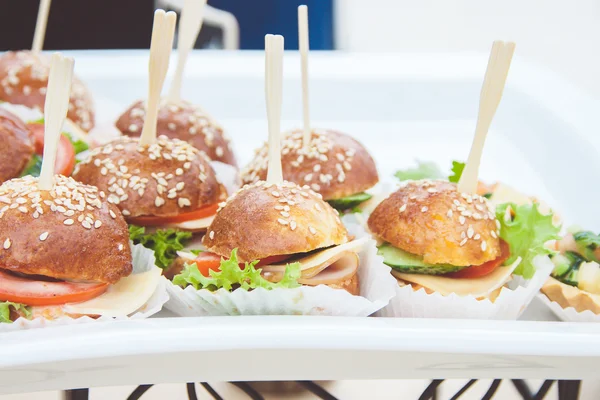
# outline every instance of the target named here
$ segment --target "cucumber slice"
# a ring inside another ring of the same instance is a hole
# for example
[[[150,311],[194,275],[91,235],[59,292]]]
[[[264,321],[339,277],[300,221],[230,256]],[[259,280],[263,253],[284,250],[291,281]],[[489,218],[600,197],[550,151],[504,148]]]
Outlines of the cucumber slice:
[[[331,206],[339,211],[343,211],[354,208],[358,206],[362,203],[372,198],[372,195],[367,193],[363,192],[359,193],[353,195],[338,199],[328,200],[328,202]]]
[[[571,260],[567,257],[561,254],[557,254],[552,257],[552,261],[555,267],[552,273],[553,276],[562,276],[566,274],[569,270],[571,266]]]
[[[395,247],[388,243],[385,243],[378,248],[378,254],[384,258],[384,263],[394,269],[405,273],[409,273],[429,275],[440,275],[460,270],[466,268],[466,267],[455,266],[446,264],[430,264],[424,263],[422,257],[404,251]]]
[[[566,251],[564,257],[569,261],[569,267],[560,275],[553,275],[553,277],[563,283],[568,285],[577,287],[579,283],[579,269],[582,263],[584,263],[586,260],[577,253],[570,251]]]
[[[573,235],[575,241],[579,252],[586,260],[591,261],[600,262],[598,258],[595,253],[595,251],[600,245],[600,236],[593,233],[589,231],[581,231],[574,234]]]

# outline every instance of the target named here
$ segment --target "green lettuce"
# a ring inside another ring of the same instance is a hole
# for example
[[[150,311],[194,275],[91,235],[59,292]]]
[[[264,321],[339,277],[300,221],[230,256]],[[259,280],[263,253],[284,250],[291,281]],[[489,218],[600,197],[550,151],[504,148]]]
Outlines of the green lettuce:
[[[42,157],[40,155],[34,154],[33,155],[31,159],[21,174],[21,176],[23,176],[30,175],[35,177],[39,177],[41,170],[42,161]]]
[[[452,161],[452,166],[451,170],[452,174],[448,177],[449,182],[458,183],[462,175],[465,166],[465,162]]]
[[[288,264],[281,282],[274,283],[267,280],[262,277],[260,268],[256,269],[257,260],[246,264],[242,269],[238,263],[237,254],[237,249],[233,249],[230,258],[227,260],[222,258],[219,271],[210,270],[210,276],[206,277],[199,272],[196,264],[186,264],[182,272],[174,277],[173,284],[178,285],[184,288],[191,284],[196,290],[203,289],[214,291],[222,288],[229,291],[238,287],[244,290],[249,290],[257,288],[263,288],[269,290],[277,288],[292,288],[300,286],[298,280],[301,275],[301,267],[300,263],[296,263]]]
[[[82,140],[75,137],[73,137],[69,134],[65,132],[61,133],[70,141],[74,148],[75,154],[78,154],[89,149],[89,144],[86,142]],[[44,124],[45,122],[44,118],[40,118],[40,119],[34,121],[31,123],[40,124]]]
[[[177,257],[177,251],[183,250],[187,242],[191,239],[192,235],[190,232],[185,232],[172,229],[159,229],[152,233],[145,234],[145,227],[140,227],[133,225],[129,226],[130,239],[135,244],[141,244],[145,247],[154,251],[156,259],[156,265],[163,269],[167,269]]]
[[[0,323],[12,323],[10,317],[11,311],[11,307],[25,317],[29,319],[31,316],[31,307],[19,303],[7,302],[0,302]]]
[[[500,224],[500,236],[510,247],[510,256],[506,263],[508,265],[512,264],[519,256],[523,259],[514,273],[521,276],[528,280],[535,274],[535,267],[532,262],[534,257],[541,255],[552,255],[557,253],[543,246],[547,241],[559,238],[558,233],[560,228],[555,226],[552,221],[552,214],[544,215],[539,211],[537,204],[533,204],[517,205],[513,203],[505,203],[496,207],[496,217]],[[507,208],[510,208],[512,212],[507,214]]]
[[[404,170],[399,170],[393,175],[401,181],[410,180],[433,179],[440,179],[443,175],[436,163],[432,162],[423,162],[417,161],[417,167],[413,168],[409,168]]]

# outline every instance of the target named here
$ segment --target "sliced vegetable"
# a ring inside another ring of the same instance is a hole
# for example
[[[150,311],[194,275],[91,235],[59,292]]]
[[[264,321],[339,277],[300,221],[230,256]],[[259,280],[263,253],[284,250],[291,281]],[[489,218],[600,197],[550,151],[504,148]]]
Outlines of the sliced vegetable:
[[[372,198],[372,195],[367,193],[363,192],[356,194],[339,199],[329,200],[327,201],[331,206],[339,211],[343,211],[353,209],[361,204],[366,201]]]
[[[154,251],[156,259],[156,265],[163,269],[167,269],[177,257],[177,251],[183,250],[186,244],[192,237],[192,233],[170,229],[158,229],[153,233],[145,234],[145,228],[133,225],[129,225],[130,240],[135,244],[141,244],[145,247]]]
[[[509,244],[510,252],[510,256],[506,262],[511,265],[518,257],[522,257],[522,261],[516,269],[515,274],[522,276],[526,279],[531,278],[535,273],[535,267],[532,262],[534,258],[539,255],[550,255],[556,253],[552,250],[545,247],[545,243],[559,238],[558,233],[560,228],[553,224],[553,217],[552,213],[544,215],[539,211],[537,204],[526,204],[517,206],[515,203],[507,203],[496,206],[496,217],[500,224],[500,237]]]
[[[491,273],[497,268],[503,265],[505,261],[509,258],[510,254],[510,250],[508,244],[504,241],[500,239],[500,249],[501,251],[500,256],[493,260],[487,262],[483,264],[469,267],[456,272],[451,273],[446,275],[446,276],[454,278],[466,279],[477,278],[482,277]]]
[[[447,264],[428,264],[424,262],[422,257],[417,255],[406,252],[387,243],[385,243],[378,248],[378,254],[384,258],[384,263],[394,269],[404,273],[434,275],[441,275],[467,268],[466,266],[461,267]]]
[[[11,311],[13,311],[23,315],[26,319],[31,317],[31,308],[23,304],[10,302],[0,302],[0,323],[12,323],[11,316]]]
[[[104,283],[80,283],[43,281],[24,278],[0,271],[0,301],[6,301],[25,304],[29,306],[38,306],[59,305],[82,302],[92,299],[102,294],[107,290],[109,285]]]
[[[210,271],[218,271],[221,263],[221,257],[215,253],[207,252],[202,252],[192,261],[189,262],[195,264],[199,271],[203,276],[210,277]]]
[[[255,269],[257,261],[247,263],[242,267],[238,266],[237,253],[237,249],[234,248],[229,259],[222,259],[218,271],[213,270],[209,271],[209,277],[204,276],[199,270],[195,263],[186,265],[182,273],[174,277],[173,283],[182,287],[191,285],[197,290],[202,289],[217,290],[222,288],[229,291],[238,287],[244,290],[249,290],[261,287],[268,290],[279,288],[291,288],[299,286],[298,280],[301,274],[299,263],[288,264],[284,275],[281,281],[274,283],[267,280],[261,276],[261,269]]]
[[[207,218],[216,214],[218,208],[218,204],[215,204],[206,206],[190,212],[179,214],[175,216],[164,217],[148,216],[144,216],[128,218],[128,221],[133,224],[147,226],[158,226],[173,223],[177,223],[190,221]]]
[[[31,175],[32,176],[37,177],[41,174],[42,157],[37,154],[33,154],[33,155],[30,161],[21,174],[21,176]]]
[[[69,139],[63,134],[61,136],[59,141],[55,165],[56,173],[66,176],[70,176],[75,166],[75,150]],[[36,123],[28,123],[27,125],[34,135],[35,143],[35,153],[42,156],[44,147],[44,125]]]
[[[443,177],[443,175],[436,163],[432,162],[423,162],[417,161],[417,167],[413,168],[409,168],[404,170],[399,170],[393,175],[401,181],[410,180],[433,179],[439,179]]]
[[[589,231],[582,231],[572,234],[575,241],[578,251],[586,260],[591,261],[600,262],[600,236],[593,233]]]

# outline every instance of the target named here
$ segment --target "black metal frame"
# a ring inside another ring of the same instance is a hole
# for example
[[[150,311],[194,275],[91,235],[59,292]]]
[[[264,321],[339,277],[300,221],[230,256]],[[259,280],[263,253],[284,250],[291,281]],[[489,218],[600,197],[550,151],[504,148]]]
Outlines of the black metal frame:
[[[546,380],[534,394],[525,380],[515,379],[510,381],[515,387],[524,400],[541,400],[545,398],[553,384],[557,382],[559,400],[578,400],[582,381],[576,380]],[[317,398],[325,400],[339,400],[334,396],[321,386],[312,381],[297,381],[300,386],[314,394]],[[437,389],[445,381],[440,379],[431,381],[417,400],[439,400]],[[229,382],[241,390],[252,400],[264,400],[263,396],[248,383],[244,382]],[[89,389],[76,389],[66,391],[66,400],[89,400]],[[140,385],[128,396],[126,400],[138,400],[154,385]],[[483,400],[492,400],[503,380],[495,379],[481,399]],[[473,386],[478,380],[471,379],[449,399],[457,400]],[[225,400],[212,386],[205,382],[199,384],[216,400]],[[187,391],[189,400],[198,400],[195,383],[186,383]]]

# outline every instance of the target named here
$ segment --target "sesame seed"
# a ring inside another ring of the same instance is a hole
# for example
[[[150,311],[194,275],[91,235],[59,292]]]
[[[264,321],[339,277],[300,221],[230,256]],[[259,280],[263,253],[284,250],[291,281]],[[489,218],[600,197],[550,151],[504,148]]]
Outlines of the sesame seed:
[[[312,180],[313,176],[312,172],[311,174],[310,172],[309,174],[305,175],[304,180],[307,182]]]
[[[215,235],[214,231],[210,231],[209,236],[210,239],[213,240]]]
[[[480,233],[479,235],[478,233],[474,235],[473,239],[476,240],[480,240],[481,238]]]
[[[113,219],[116,218],[116,214],[111,210],[109,210],[109,213],[110,215]]]
[[[155,206],[158,207],[162,206],[165,202],[166,201],[162,198],[157,196],[155,199]]]
[[[44,232],[39,236],[39,240],[41,241],[45,241],[48,238],[49,234],[49,232]]]
[[[313,183],[311,186],[312,189],[316,191],[319,191],[320,189],[320,185],[316,184]]]
[[[65,225],[72,225],[74,224],[74,220],[69,218],[69,219],[64,220],[63,223]]]
[[[467,232],[467,234],[468,238],[472,238],[474,234],[474,231],[472,227],[470,226],[469,225]]]
[[[169,123],[168,124],[168,129],[172,131],[176,130],[176,124],[172,122],[171,122]]]
[[[175,188],[179,191],[183,190],[185,185],[185,183],[184,182],[180,182],[176,184]]]
[[[137,125],[133,124],[132,123],[129,127],[129,131],[132,132],[136,132],[140,129],[139,128]]]
[[[453,214],[453,213],[452,209],[449,209],[447,213],[447,216],[448,218],[452,218]]]
[[[275,197],[279,197],[280,195],[281,194],[277,191],[272,191],[271,194]]]
[[[310,233],[314,235],[317,233],[316,229],[311,226],[309,226],[309,228],[308,228]]]
[[[496,232],[492,230],[491,232],[490,230],[490,234],[493,238],[497,238]]]
[[[401,213],[405,211],[407,207],[407,204],[403,204],[399,209],[400,214]]]
[[[118,246],[118,250],[121,251],[122,251],[124,247],[122,243],[121,242]]]
[[[6,250],[10,248],[11,244],[11,240],[8,238],[4,241],[3,248]]]
[[[424,206],[421,208],[421,212],[424,213],[428,211],[428,207],[427,206]]]
[[[481,244],[481,250],[485,252],[487,248],[487,244],[486,241],[482,241]]]
[[[291,221],[290,223],[290,227],[292,231],[295,230],[297,225],[295,221]]]
[[[464,225],[466,221],[465,217],[462,215],[460,215],[459,218],[459,223],[462,225]]]
[[[178,168],[176,170],[176,175],[180,176],[181,175],[182,175],[184,171],[182,170],[184,169]]]
[[[91,229],[92,226],[90,222],[87,219],[85,220],[81,223],[83,227],[87,229]]]
[[[315,203],[314,206],[317,211],[321,212],[322,210],[322,209],[318,203]]]
[[[97,229],[101,227],[102,223],[100,220],[96,220],[94,224],[94,227]]]
[[[178,206],[182,208],[187,206],[191,206],[191,202],[188,198],[180,197],[178,200]]]
[[[461,247],[465,245],[467,241],[467,238],[465,238],[460,242],[459,246],[460,245]]]

